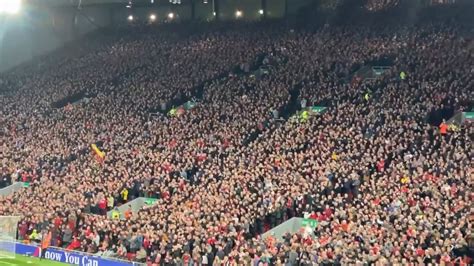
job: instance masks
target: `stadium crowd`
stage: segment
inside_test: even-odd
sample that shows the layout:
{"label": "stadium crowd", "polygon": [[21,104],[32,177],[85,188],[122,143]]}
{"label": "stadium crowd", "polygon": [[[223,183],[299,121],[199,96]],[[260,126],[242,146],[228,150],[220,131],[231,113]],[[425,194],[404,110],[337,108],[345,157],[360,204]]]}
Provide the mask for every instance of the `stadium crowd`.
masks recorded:
{"label": "stadium crowd", "polygon": [[[472,226],[472,125],[466,124],[457,131],[444,131],[426,121],[428,114],[439,109],[465,110],[472,107],[474,81],[472,49],[463,29],[440,23],[415,26],[326,27],[313,32],[266,25],[240,25],[234,28],[207,29],[194,32],[160,31],[145,25],[130,35],[120,32],[107,36],[96,36],[74,55],[67,49],[48,58],[0,75],[0,125],[2,175],[12,180],[29,182],[29,187],[0,199],[0,215],[21,215],[17,238],[31,242],[41,242],[45,233],[52,232],[51,245],[156,265],[347,265],[367,263],[403,265],[425,264],[466,265],[472,262],[474,240]],[[286,236],[284,241],[261,237],[262,233],[292,217],[304,216],[317,220],[319,226],[310,234],[303,232]],[[375,80],[351,79],[351,74],[359,67],[388,56],[393,57],[392,68]],[[124,219],[109,219],[105,213],[138,197],[157,197],[157,202]],[[309,106],[327,106],[326,112],[302,118],[294,113]],[[177,115],[167,112],[188,100],[196,101],[196,106]],[[103,162],[96,161],[90,151],[90,144],[96,144],[107,154]],[[255,70],[265,67],[269,72],[260,76]],[[82,98],[74,104],[64,104],[75,97]]]}

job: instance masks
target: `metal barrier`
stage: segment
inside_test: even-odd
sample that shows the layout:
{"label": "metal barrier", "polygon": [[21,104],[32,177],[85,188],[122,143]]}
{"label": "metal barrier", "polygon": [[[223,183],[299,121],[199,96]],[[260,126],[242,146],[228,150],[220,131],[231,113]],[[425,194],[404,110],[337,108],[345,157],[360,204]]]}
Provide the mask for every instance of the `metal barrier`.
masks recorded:
{"label": "metal barrier", "polygon": [[450,125],[454,125],[458,127],[460,127],[468,121],[474,121],[474,112],[458,112],[450,118],[447,122]]}
{"label": "metal barrier", "polygon": [[[133,214],[133,215],[137,214],[140,209],[145,206],[152,205],[157,201],[157,199],[141,197],[140,197],[128,202],[127,202],[118,207],[117,208],[117,212],[118,210],[120,214],[120,218],[123,219],[125,218],[125,213],[128,209],[130,207]],[[114,210],[112,210],[106,213],[108,218],[112,218],[112,215]]]}
{"label": "metal barrier", "polygon": [[[309,235],[313,235],[312,228],[313,230],[317,225],[316,220],[301,218],[297,217],[293,217],[285,222],[271,229],[262,235],[263,240],[264,239],[271,236],[279,240],[280,241],[284,241],[283,236],[288,233],[292,235],[304,229]],[[311,229],[312,230],[306,230],[307,229]]]}
{"label": "metal barrier", "polygon": [[16,182],[11,185],[0,189],[0,196],[7,196],[15,192],[20,190],[24,187],[23,182]]}

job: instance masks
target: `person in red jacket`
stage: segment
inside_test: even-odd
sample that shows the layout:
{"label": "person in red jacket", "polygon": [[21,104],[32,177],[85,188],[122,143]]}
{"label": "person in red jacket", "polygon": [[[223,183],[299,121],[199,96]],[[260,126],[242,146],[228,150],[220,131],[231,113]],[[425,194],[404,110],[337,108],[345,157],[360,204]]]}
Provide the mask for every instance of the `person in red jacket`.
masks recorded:
{"label": "person in red jacket", "polygon": [[107,202],[106,198],[103,198],[99,200],[98,205],[101,215],[106,215],[107,211]]}
{"label": "person in red jacket", "polygon": [[381,160],[377,163],[377,168],[378,172],[383,172],[385,167],[385,162],[383,159]]}
{"label": "person in red jacket", "polygon": [[440,125],[439,127],[440,131],[441,136],[442,135],[446,135],[448,130],[448,126],[446,122],[445,121],[444,119],[443,121]]}
{"label": "person in red jacket", "polygon": [[68,250],[75,250],[79,248],[80,248],[81,244],[77,237],[74,237],[73,241],[65,248]]}

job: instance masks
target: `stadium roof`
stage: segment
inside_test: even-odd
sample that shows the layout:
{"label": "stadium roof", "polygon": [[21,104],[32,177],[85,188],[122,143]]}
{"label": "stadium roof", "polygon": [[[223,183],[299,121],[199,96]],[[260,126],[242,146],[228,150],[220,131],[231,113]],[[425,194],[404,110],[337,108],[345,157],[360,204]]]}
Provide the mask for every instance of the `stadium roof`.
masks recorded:
{"label": "stadium roof", "polygon": [[[124,6],[131,2],[135,5],[151,4],[152,0],[25,0],[25,2],[30,3],[36,5],[61,6],[72,5],[78,6],[79,4],[83,6],[87,5],[108,4],[123,4]],[[171,1],[167,0],[153,0],[153,4],[167,4]],[[182,3],[188,2],[190,0],[181,0]]]}

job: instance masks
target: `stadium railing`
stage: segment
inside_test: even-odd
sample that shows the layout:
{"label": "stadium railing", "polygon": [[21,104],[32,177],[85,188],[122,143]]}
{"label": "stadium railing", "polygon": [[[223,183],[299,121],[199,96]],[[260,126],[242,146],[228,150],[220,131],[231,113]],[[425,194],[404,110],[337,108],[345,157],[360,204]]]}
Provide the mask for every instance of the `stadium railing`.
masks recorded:
{"label": "stadium railing", "polygon": [[0,189],[0,196],[7,196],[17,191],[22,189],[24,187],[24,183],[22,182],[16,182],[6,187]]}
{"label": "stadium railing", "polygon": [[262,235],[262,239],[266,239],[268,237],[274,237],[280,241],[284,241],[284,236],[289,233],[291,235],[292,235],[298,232],[303,232],[307,233],[312,236],[314,228],[316,228],[318,224],[316,220],[305,218],[298,217],[294,217],[273,228],[266,232]]}

